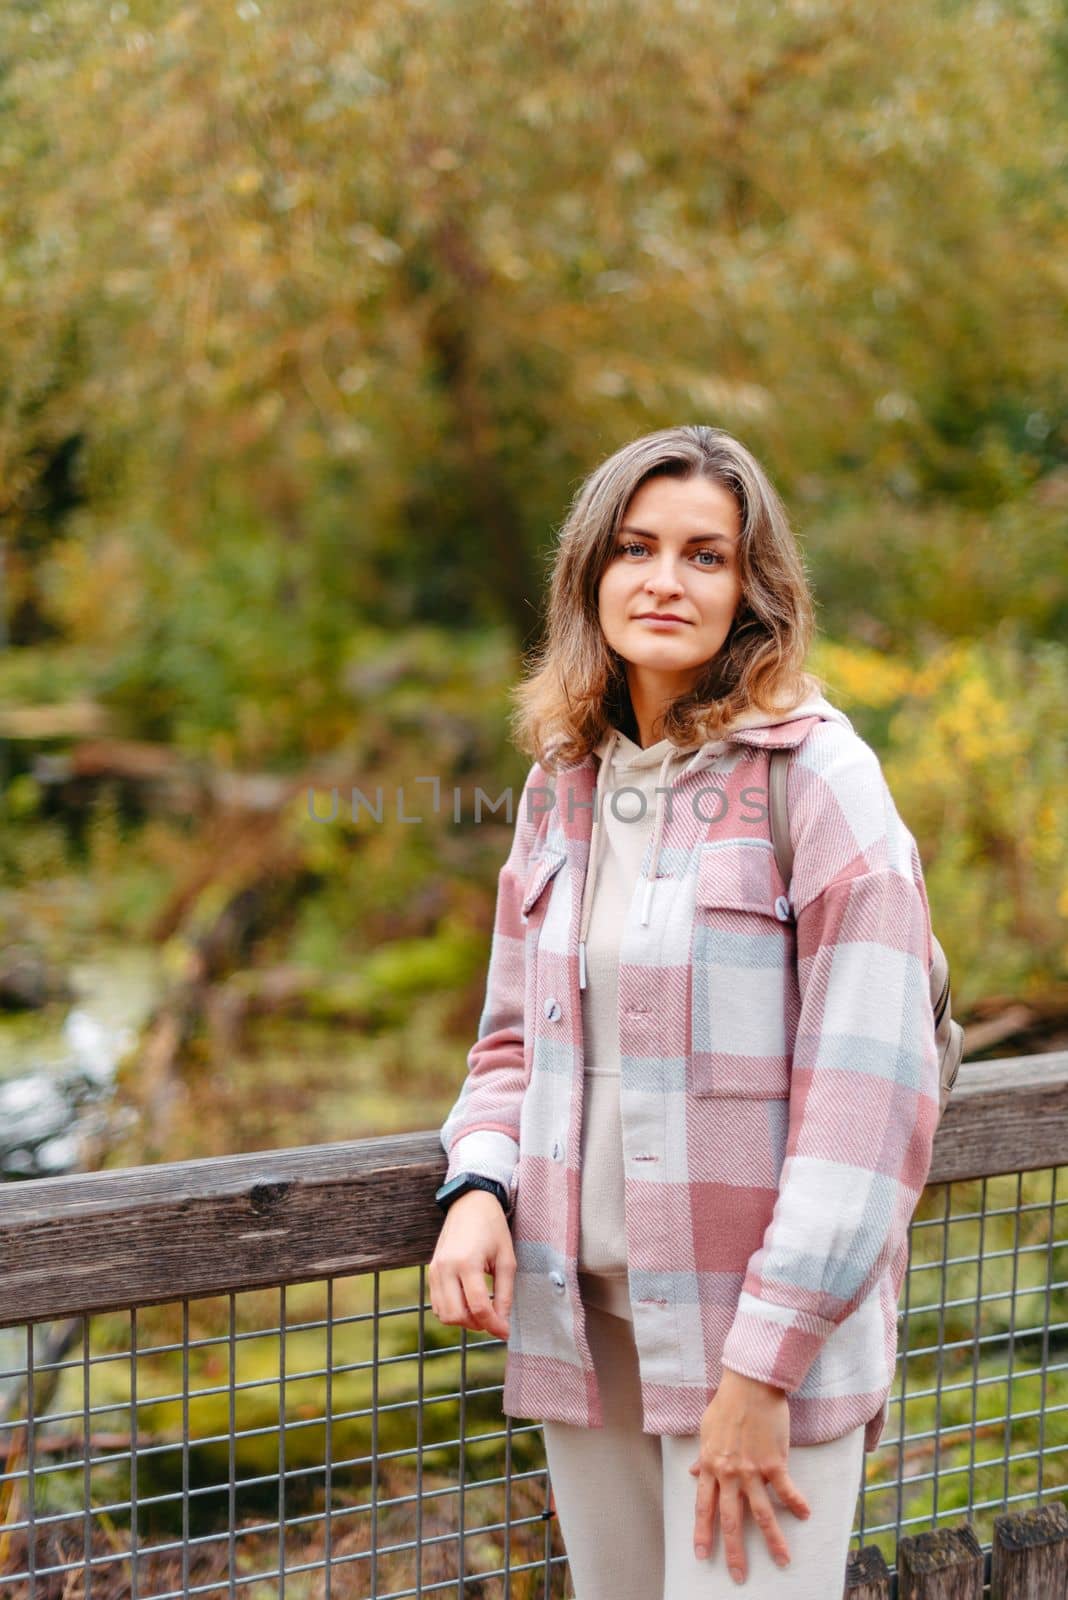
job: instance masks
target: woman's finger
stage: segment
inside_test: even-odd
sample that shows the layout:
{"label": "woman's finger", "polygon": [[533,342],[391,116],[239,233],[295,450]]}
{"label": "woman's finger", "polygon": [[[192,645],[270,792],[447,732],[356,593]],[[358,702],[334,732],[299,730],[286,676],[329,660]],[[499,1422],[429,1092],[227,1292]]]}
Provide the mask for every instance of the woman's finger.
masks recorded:
{"label": "woman's finger", "polygon": [[772,1559],[782,1568],[789,1564],[790,1555],[787,1544],[766,1491],[764,1479],[760,1474],[753,1474],[744,1486],[753,1518],[762,1534]]}
{"label": "woman's finger", "polygon": [[516,1262],[514,1254],[502,1252],[494,1264],[493,1304],[498,1316],[506,1326],[510,1328],[510,1316],[516,1271]]}
{"label": "woman's finger", "polygon": [[767,1481],[774,1489],[783,1506],[802,1518],[807,1518],[811,1513],[811,1508],[806,1498],[790,1477],[785,1463],[781,1463],[769,1472]]}
{"label": "woman's finger", "polygon": [[505,1340],[509,1338],[510,1324],[497,1308],[495,1300],[491,1298],[482,1266],[478,1265],[462,1272],[462,1289],[469,1309],[466,1324],[471,1329],[485,1331]]}
{"label": "woman's finger", "polygon": [[446,1325],[455,1326],[465,1326],[470,1314],[463,1293],[461,1281],[458,1274],[453,1271],[441,1274],[432,1296],[432,1307],[439,1321]]}
{"label": "woman's finger", "polygon": [[732,1576],[738,1582],[743,1582],[746,1575],[746,1563],[742,1529],[743,1503],[738,1478],[732,1475],[719,1481],[719,1512],[726,1560]]}
{"label": "woman's finger", "polygon": [[718,1495],[718,1481],[711,1469],[701,1472],[698,1465],[699,1482],[697,1487],[693,1543],[697,1559],[704,1559],[711,1555],[714,1544],[714,1524]]}

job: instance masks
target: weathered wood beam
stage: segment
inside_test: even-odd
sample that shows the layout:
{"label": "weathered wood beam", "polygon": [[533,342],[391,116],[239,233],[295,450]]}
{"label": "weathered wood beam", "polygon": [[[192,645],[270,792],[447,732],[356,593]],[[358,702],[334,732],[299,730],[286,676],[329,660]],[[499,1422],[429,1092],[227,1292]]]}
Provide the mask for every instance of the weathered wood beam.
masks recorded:
{"label": "weathered wood beam", "polygon": [[[447,1164],[436,1130],[14,1183],[0,1186],[0,1326],[62,1316],[426,1263],[433,1252],[442,1219],[432,1197]],[[964,1065],[935,1143],[929,1184],[1038,1169],[1068,1162],[1068,1052]]]}

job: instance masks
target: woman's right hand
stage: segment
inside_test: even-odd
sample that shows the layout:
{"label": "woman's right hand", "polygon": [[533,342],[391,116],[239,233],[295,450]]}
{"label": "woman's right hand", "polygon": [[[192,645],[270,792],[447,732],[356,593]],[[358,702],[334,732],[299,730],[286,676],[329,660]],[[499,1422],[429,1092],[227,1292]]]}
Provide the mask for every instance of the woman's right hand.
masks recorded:
{"label": "woman's right hand", "polygon": [[[508,1220],[498,1199],[488,1191],[473,1189],[461,1195],[448,1209],[428,1271],[432,1310],[442,1323],[463,1326],[473,1331],[485,1331],[507,1340],[509,1333],[509,1317],[516,1266],[516,1260]],[[487,1272],[494,1279],[494,1296],[492,1301],[484,1279]]]}

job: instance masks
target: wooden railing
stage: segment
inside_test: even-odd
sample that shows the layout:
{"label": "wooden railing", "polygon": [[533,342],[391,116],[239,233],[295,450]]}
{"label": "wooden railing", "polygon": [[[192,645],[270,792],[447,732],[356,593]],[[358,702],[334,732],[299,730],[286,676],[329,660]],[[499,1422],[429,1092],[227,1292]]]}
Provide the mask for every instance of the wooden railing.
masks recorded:
{"label": "wooden railing", "polygon": [[[447,1164],[436,1132],[418,1132],[332,1144],[16,1183],[0,1187],[0,1328],[25,1327],[29,1353],[23,1367],[23,1456],[13,1447],[17,1423],[7,1420],[8,1503],[0,1496],[0,1571],[12,1573],[2,1595],[49,1595],[35,1542],[42,1518],[34,1486],[43,1451],[42,1415],[32,1325],[80,1318],[89,1372],[89,1319],[111,1312],[240,1293],[424,1266],[433,1252],[442,1220],[432,1197]],[[899,1492],[892,1567],[876,1545],[852,1555],[846,1584],[854,1600],[938,1600],[983,1594],[989,1580],[993,1600],[1054,1600],[1068,1585],[1068,1514],[1056,1493],[1066,1482],[1065,1381],[1050,1401],[1044,1371],[1064,1343],[1065,1287],[1056,1280],[1057,1221],[1056,1170],[1068,1161],[1068,1052],[965,1064],[937,1136],[927,1190],[1011,1175],[1050,1173],[1046,1285],[1045,1327],[1027,1330],[1042,1350],[1044,1406],[1056,1420],[1027,1458],[1027,1507],[1009,1490],[985,1550],[970,1520],[971,1501],[953,1523],[907,1533],[900,1481],[868,1486],[869,1494]],[[130,1428],[132,1558],[141,1557],[142,1595],[165,1592],[146,1586],[146,1545],[138,1545],[136,1466],[139,1424]],[[527,1594],[515,1581],[490,1573],[475,1594]],[[3,1566],[3,1550],[14,1529],[25,1566]],[[87,1401],[81,1450],[90,1460],[90,1408]],[[93,1572],[86,1507],[86,1578]],[[1041,1207],[1029,1205],[1033,1233],[1041,1222]],[[8,1393],[5,1416],[22,1416]],[[926,1444],[938,1467],[940,1439]],[[334,1514],[327,1468],[327,1521]],[[279,1511],[278,1535],[284,1546],[286,1517]],[[284,1498],[287,1470],[282,1462],[278,1484]],[[389,1593],[430,1593],[417,1585]],[[48,1571],[67,1572],[58,1556]],[[422,1304],[418,1366],[423,1361]],[[901,1425],[895,1444],[903,1464]]]}

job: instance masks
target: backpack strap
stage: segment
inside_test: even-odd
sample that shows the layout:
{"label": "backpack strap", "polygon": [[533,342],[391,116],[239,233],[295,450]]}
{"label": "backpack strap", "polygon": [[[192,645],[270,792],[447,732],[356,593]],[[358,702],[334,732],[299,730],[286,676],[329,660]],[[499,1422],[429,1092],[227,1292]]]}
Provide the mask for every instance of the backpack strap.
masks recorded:
{"label": "backpack strap", "polygon": [[769,814],[771,837],[777,866],[788,896],[793,864],[793,850],[790,834],[787,801],[788,764],[793,747],[779,747],[771,751],[769,761]]}
{"label": "backpack strap", "polygon": [[[940,1117],[944,1112],[959,1070],[964,1048],[964,1029],[951,1016],[950,976],[947,956],[931,930],[933,961],[929,973],[929,988],[935,1026],[935,1043],[939,1060]],[[793,860],[793,850],[790,837],[787,802],[788,763],[792,747],[782,747],[771,750],[769,761],[769,817],[771,837],[776,863],[789,897]]]}

